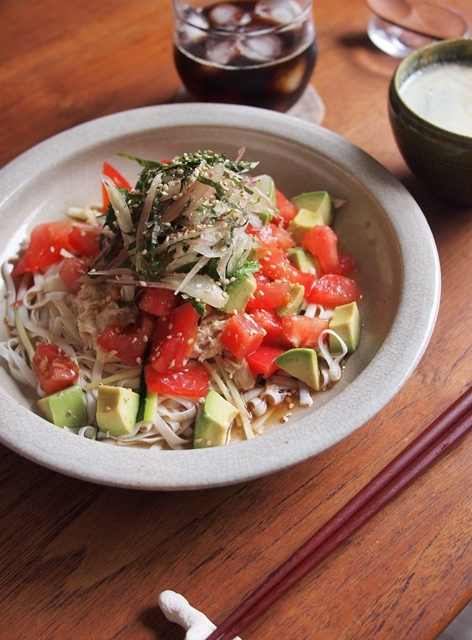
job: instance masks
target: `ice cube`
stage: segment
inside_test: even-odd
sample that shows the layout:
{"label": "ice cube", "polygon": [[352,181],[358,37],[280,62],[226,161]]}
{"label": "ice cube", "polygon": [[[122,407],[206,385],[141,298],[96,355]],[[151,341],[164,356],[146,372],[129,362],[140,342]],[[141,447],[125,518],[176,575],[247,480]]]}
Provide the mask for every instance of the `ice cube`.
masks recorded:
{"label": "ice cube", "polygon": [[300,86],[303,80],[306,69],[306,60],[302,57],[296,65],[284,74],[277,77],[275,84],[277,91],[283,94],[290,94],[295,92]]}
{"label": "ice cube", "polygon": [[237,54],[236,39],[227,37],[223,40],[219,40],[209,39],[206,45],[206,58],[215,64],[222,65],[226,65],[230,63],[232,58]]}
{"label": "ice cube", "polygon": [[190,11],[186,17],[186,22],[178,22],[182,39],[188,42],[197,42],[206,37],[206,33],[210,26],[206,17],[195,11]]}
{"label": "ice cube", "polygon": [[260,36],[241,38],[238,42],[238,48],[241,54],[251,60],[258,62],[264,62],[276,60],[279,56],[281,51],[281,43],[279,39],[276,35],[263,35],[265,36]]}
{"label": "ice cube", "polygon": [[301,9],[298,3],[294,0],[259,0],[256,5],[254,10],[255,14],[280,24],[287,24],[294,20],[300,13]]}
{"label": "ice cube", "polygon": [[225,27],[238,26],[240,21],[242,12],[238,7],[230,4],[219,4],[211,10],[209,15],[211,22],[216,26]]}

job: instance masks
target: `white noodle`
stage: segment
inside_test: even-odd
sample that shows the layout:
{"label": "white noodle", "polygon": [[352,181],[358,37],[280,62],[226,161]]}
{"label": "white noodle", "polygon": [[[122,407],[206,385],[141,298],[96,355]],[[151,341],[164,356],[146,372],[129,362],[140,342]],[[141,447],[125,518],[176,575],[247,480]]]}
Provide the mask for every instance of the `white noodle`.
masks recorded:
{"label": "white noodle", "polygon": [[[329,368],[329,379],[333,382],[339,381],[342,375],[342,370],[339,363],[343,360],[348,351],[346,344],[339,335],[330,329],[323,330],[319,337],[318,343],[320,351],[320,355],[326,360]],[[334,358],[332,357],[324,340],[324,335],[331,334],[337,338],[342,346],[342,350],[341,354]]]}

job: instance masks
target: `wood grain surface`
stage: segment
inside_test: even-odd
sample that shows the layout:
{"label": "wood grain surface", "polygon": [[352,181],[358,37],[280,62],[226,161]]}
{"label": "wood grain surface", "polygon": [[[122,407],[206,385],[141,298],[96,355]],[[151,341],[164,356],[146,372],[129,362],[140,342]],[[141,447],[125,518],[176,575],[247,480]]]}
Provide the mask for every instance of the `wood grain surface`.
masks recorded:
{"label": "wood grain surface", "polygon": [[[178,590],[215,622],[221,621],[245,595],[322,524],[472,382],[472,210],[456,209],[439,202],[408,171],[395,145],[387,117],[387,86],[398,62],[375,49],[365,36],[369,12],[363,0],[318,0],[314,10],[319,42],[319,57],[312,81],[326,105],[325,126],[349,139],[380,161],[409,189],[422,208],[438,244],[443,280],[441,308],[432,340],[418,368],[400,393],[382,412],[346,440],[313,459],[281,473],[246,484],[212,490],[174,493],[123,490],[86,483],[49,471],[0,446],[0,639],[5,640],[105,640],[180,640],[185,634],[165,619],[156,605],[159,592],[167,588]],[[472,597],[471,482],[472,441],[467,438],[243,634],[244,640],[277,638],[291,640],[433,640]],[[172,60],[170,0],[104,0],[100,2],[1,0],[2,37],[0,51],[0,167],[45,138],[90,119],[126,109],[171,101],[180,84]],[[472,25],[471,0],[452,0],[448,3],[462,10]]]}

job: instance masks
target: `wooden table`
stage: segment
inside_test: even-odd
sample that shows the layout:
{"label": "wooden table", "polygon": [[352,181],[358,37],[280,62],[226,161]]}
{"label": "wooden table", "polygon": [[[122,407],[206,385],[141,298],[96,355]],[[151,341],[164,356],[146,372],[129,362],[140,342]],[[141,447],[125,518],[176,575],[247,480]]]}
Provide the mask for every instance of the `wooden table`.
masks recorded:
{"label": "wooden table", "polygon": [[[394,400],[354,435],[314,459],[278,474],[245,484],[215,490],[170,493],[123,490],[94,485],[50,472],[1,446],[0,638],[4,639],[182,639],[182,630],[168,622],[157,607],[157,593],[166,588],[176,589],[217,623],[260,581],[345,502],[471,383],[472,341],[471,210],[454,209],[437,201],[408,171],[394,143],[387,116],[387,87],[397,62],[376,50],[365,37],[369,12],[362,0],[317,2],[315,12],[319,41],[319,58],[313,81],[326,106],[325,126],[354,142],[381,162],[406,185],[421,206],[437,240],[443,273],[442,304],[431,344],[413,376]],[[472,597],[471,482],[472,438],[468,438],[387,508],[242,635],[246,639],[428,640],[436,637]],[[2,40],[0,51],[0,166],[51,135],[95,117],[131,108],[170,101],[180,84],[172,63],[170,0],[104,0],[100,2],[3,0],[1,4]],[[472,25],[471,0],[452,0],[448,3],[462,10]]]}

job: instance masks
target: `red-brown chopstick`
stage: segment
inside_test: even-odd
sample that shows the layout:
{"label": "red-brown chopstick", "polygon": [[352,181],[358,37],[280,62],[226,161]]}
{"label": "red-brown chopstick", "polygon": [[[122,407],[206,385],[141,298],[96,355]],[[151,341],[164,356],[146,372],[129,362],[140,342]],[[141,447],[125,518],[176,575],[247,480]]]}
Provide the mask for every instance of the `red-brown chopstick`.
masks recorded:
{"label": "red-brown chopstick", "polygon": [[231,640],[265,612],[269,607],[309,573],[388,503],[430,467],[472,429],[472,386],[432,423],[382,470],[289,558],[279,567],[251,594],[237,607],[235,611],[208,636],[207,640]]}

